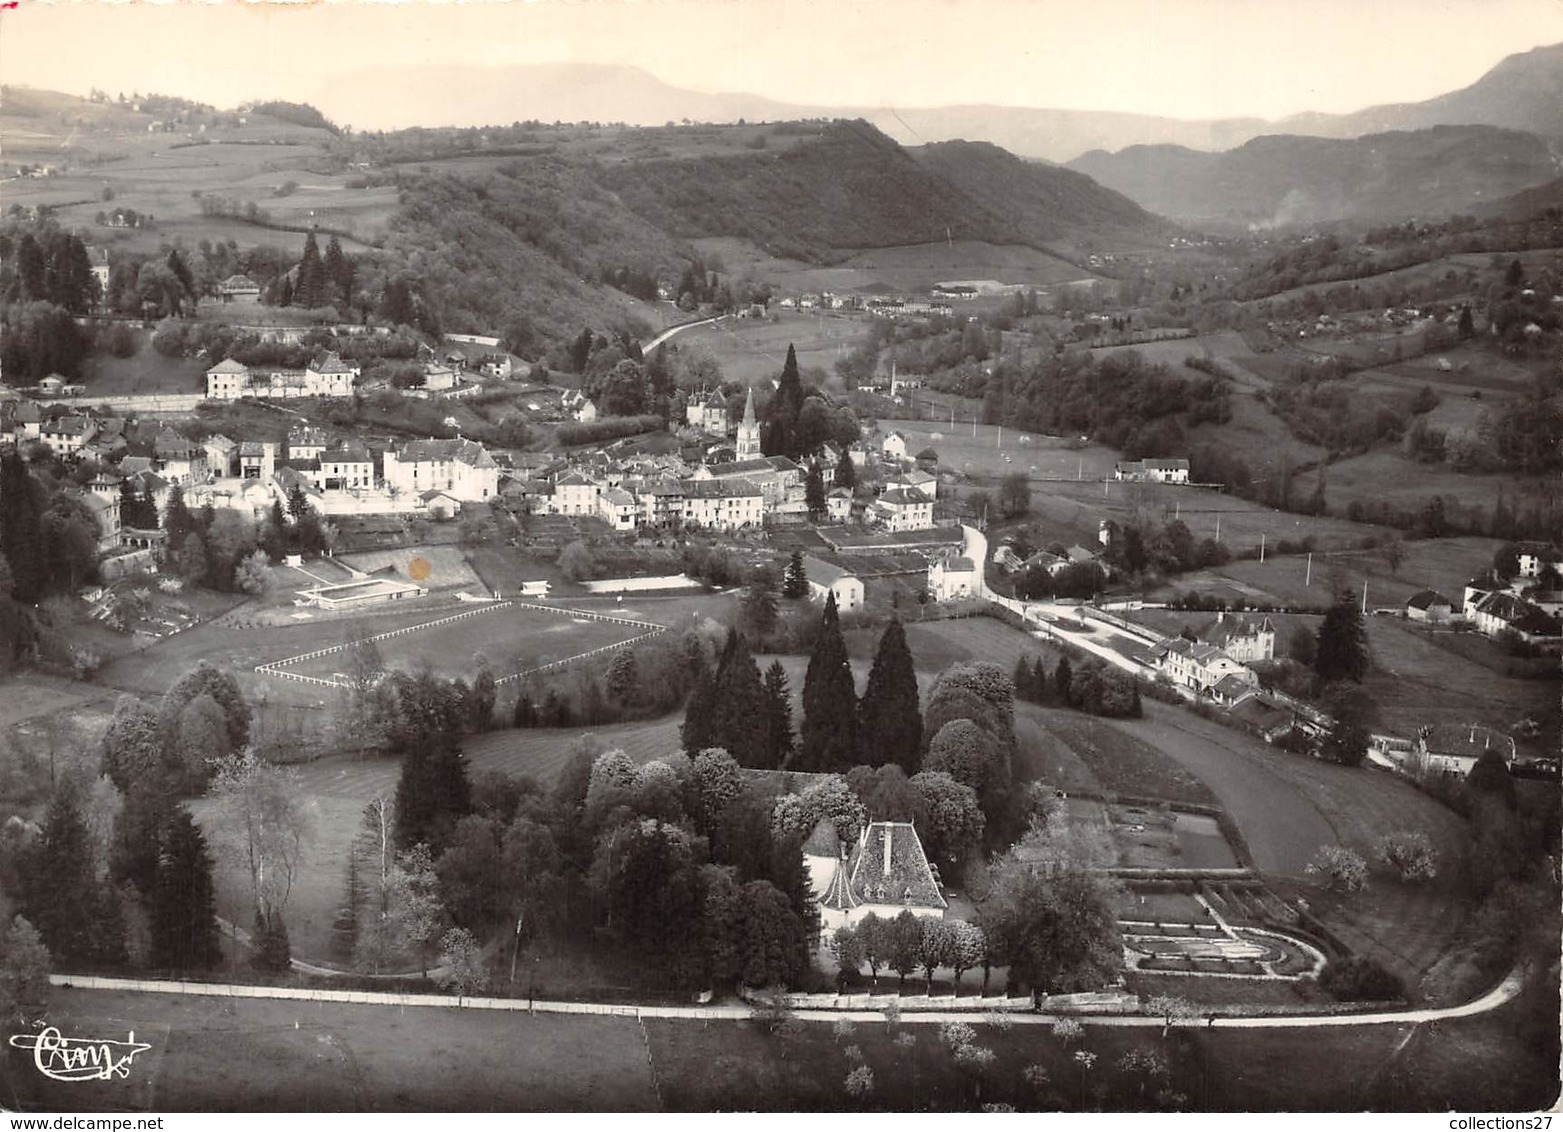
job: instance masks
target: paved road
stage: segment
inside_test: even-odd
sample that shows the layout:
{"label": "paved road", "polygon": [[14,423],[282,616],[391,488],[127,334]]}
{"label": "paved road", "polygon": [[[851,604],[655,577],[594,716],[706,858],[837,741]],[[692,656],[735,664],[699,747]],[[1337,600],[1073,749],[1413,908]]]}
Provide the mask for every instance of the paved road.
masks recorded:
{"label": "paved road", "polygon": [[[647,1018],[747,1019],[753,1015],[747,1004],[668,1007],[543,1001],[531,1003],[520,999],[460,998],[430,994],[410,995],[354,991],[338,992],[281,987],[216,985],[87,976],[51,975],[51,985],[125,992],[172,994],[224,998],[243,997],[503,1011],[593,1015],[611,1014]],[[1220,1015],[1216,1025],[1222,1028],[1283,1029],[1419,1023],[1474,1016],[1488,1012],[1512,1000],[1520,991],[1524,979],[1518,968],[1492,990],[1474,1001],[1453,1007],[1336,1015],[1268,1015],[1243,1017]],[[1142,1015],[1070,1015],[1085,1025],[1131,1028],[1164,1027],[1162,1017]],[[990,1012],[939,1011],[903,1011],[901,1023],[987,1022]],[[869,1022],[884,1020],[883,1011],[813,1009],[798,1012],[797,1018],[812,1022],[847,1020]],[[1061,1015],[1018,1012],[1007,1015],[1015,1024],[1052,1025]],[[1182,1023],[1191,1026],[1208,1025],[1208,1016]]]}
{"label": "paved road", "polygon": [[714,318],[687,323],[672,327],[664,331],[642,347],[642,355],[648,355],[659,346],[680,332],[695,326],[705,325],[718,322],[726,316],[719,316]]}

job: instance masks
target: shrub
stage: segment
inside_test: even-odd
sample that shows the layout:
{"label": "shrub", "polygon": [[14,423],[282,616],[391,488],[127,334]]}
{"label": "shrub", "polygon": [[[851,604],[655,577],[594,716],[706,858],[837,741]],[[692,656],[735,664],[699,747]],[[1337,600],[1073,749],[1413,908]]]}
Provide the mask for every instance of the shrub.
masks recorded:
{"label": "shrub", "polygon": [[1375,853],[1380,862],[1396,871],[1401,881],[1414,882],[1429,880],[1437,876],[1437,854],[1427,833],[1417,830],[1398,830],[1385,835],[1378,840],[1375,846]]}
{"label": "shrub", "polygon": [[1339,889],[1348,892],[1356,892],[1365,887],[1367,878],[1367,862],[1359,853],[1340,845],[1327,845],[1321,847],[1305,869],[1308,874],[1322,877],[1327,887]]}
{"label": "shrub", "polygon": [[1318,985],[1338,1001],[1399,1001],[1405,999],[1405,989],[1401,980],[1373,959],[1363,956],[1350,956],[1329,960],[1320,976]]}

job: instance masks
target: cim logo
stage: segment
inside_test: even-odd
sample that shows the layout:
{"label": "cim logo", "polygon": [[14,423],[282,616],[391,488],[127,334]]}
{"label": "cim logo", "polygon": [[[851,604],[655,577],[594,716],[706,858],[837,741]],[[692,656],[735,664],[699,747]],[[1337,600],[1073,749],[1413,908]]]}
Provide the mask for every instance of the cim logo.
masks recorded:
{"label": "cim logo", "polygon": [[151,1048],[149,1044],[135,1041],[134,1031],[127,1033],[127,1040],[72,1038],[64,1037],[57,1027],[50,1026],[35,1034],[19,1034],[9,1037],[11,1047],[32,1051],[35,1067],[44,1076],[56,1081],[75,1082],[128,1078],[132,1063],[137,1055]]}

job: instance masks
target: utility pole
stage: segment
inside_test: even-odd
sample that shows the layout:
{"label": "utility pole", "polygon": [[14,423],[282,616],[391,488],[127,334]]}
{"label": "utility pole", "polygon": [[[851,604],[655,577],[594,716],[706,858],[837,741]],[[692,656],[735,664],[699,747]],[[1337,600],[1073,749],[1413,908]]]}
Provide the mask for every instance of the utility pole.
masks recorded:
{"label": "utility pole", "polygon": [[1307,569],[1305,577],[1305,586],[1311,587],[1311,570],[1312,552],[1309,552],[1307,558]]}
{"label": "utility pole", "polygon": [[1365,617],[1367,613],[1368,582],[1365,578],[1364,582],[1362,604],[1362,612]]}
{"label": "utility pole", "polygon": [[1215,541],[1219,543],[1220,539],[1220,515],[1218,511],[1216,519]]}
{"label": "utility pole", "polygon": [[1262,532],[1261,539],[1261,548],[1260,563],[1263,564],[1265,557],[1265,536]]}

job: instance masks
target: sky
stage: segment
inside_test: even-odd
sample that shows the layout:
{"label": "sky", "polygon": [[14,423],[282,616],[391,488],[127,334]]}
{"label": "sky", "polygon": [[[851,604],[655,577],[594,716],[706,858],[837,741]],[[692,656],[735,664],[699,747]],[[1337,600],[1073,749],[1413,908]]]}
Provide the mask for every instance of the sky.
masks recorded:
{"label": "sky", "polygon": [[448,65],[453,83],[472,65],[577,62],[635,65],[672,84],[706,92],[751,92],[784,101],[825,106],[920,107],[972,103],[1135,112],[1182,118],[1277,117],[1304,111],[1345,112],[1384,102],[1416,101],[1468,85],[1506,55],[1563,40],[1563,0],[473,0],[316,0],[296,3],[259,0],[19,0],[17,8],[0,11],[0,81],[85,94],[90,88],[175,94],[224,107],[261,97],[306,99],[328,71],[341,75],[363,66]]}

